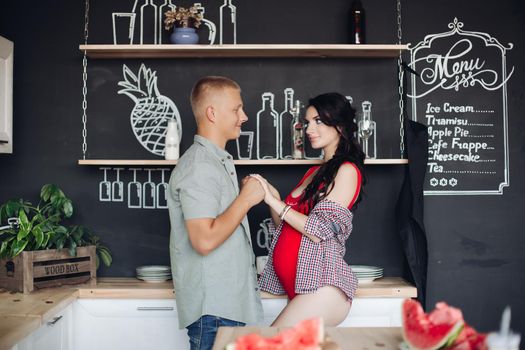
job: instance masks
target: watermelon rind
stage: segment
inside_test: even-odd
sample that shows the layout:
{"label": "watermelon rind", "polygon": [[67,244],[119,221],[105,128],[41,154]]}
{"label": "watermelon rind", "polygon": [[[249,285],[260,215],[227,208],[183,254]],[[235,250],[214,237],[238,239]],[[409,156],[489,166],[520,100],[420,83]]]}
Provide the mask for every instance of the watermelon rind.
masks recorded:
{"label": "watermelon rind", "polygon": [[[406,299],[402,306],[403,320],[403,338],[410,349],[417,350],[434,350],[445,349],[451,346],[459,335],[464,326],[464,322],[462,318],[456,321],[456,322],[447,333],[444,333],[440,340],[424,346],[419,341],[416,345],[413,338],[409,333],[409,326],[407,326],[407,318],[410,316],[414,317],[417,316],[427,316],[418,302],[414,300]],[[412,306],[417,307],[414,311],[417,315],[408,315],[405,307],[409,307]],[[420,338],[425,336],[425,334],[415,334]],[[422,319],[421,322],[428,322],[428,319]]]}
{"label": "watermelon rind", "polygon": [[460,327],[457,330],[455,334],[451,334],[451,335],[446,343],[443,347],[443,349],[446,349],[452,346],[459,335],[464,328],[465,324],[463,322]]}

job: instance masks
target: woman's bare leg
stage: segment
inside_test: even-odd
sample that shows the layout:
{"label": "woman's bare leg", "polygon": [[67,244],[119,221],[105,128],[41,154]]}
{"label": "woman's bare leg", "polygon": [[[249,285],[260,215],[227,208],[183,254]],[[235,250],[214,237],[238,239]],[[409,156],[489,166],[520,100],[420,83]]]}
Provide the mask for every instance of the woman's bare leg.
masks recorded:
{"label": "woman's bare leg", "polygon": [[272,324],[272,326],[283,327],[289,327],[294,325],[303,320],[315,317],[322,317],[326,326],[336,326],[344,320],[350,311],[351,302],[343,292],[339,288],[332,286],[323,286],[314,293],[310,294],[299,294],[289,302]]}

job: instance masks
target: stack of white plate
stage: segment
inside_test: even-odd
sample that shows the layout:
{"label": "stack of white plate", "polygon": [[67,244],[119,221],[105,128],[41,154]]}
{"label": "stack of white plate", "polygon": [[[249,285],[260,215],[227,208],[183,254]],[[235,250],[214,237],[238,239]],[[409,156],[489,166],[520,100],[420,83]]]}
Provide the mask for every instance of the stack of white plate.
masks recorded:
{"label": "stack of white plate", "polygon": [[354,274],[357,278],[359,283],[366,283],[371,282],[376,279],[383,277],[383,268],[375,266],[359,265],[351,265],[352,270]]}
{"label": "stack of white plate", "polygon": [[136,268],[136,277],[146,282],[157,283],[164,282],[171,279],[171,269],[169,266],[153,265],[148,265],[146,266],[141,266]]}

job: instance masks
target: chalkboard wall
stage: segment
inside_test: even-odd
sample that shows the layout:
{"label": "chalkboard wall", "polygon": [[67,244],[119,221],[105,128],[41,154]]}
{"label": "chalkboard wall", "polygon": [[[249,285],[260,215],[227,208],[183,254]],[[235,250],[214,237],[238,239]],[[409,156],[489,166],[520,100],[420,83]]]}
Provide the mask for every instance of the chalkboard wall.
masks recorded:
{"label": "chalkboard wall", "polygon": [[[0,154],[0,202],[13,198],[36,200],[40,187],[46,183],[57,183],[73,200],[76,212],[70,223],[82,223],[96,231],[113,252],[113,266],[99,269],[99,276],[133,276],[135,267],[144,264],[168,264],[169,221],[166,209],[129,209],[127,202],[99,201],[99,185],[104,179],[104,171],[95,166],[79,166],[76,161],[82,157],[82,55],[78,48],[84,33],[84,1],[34,1],[30,7],[21,2],[3,2],[0,6],[0,35],[15,42],[14,75],[14,154]],[[427,307],[442,299],[462,309],[468,322],[483,331],[497,328],[500,313],[505,305],[512,305],[513,328],[525,334],[525,304],[521,295],[525,287],[523,249],[525,245],[521,219],[524,211],[523,193],[525,122],[521,115],[524,98],[523,68],[520,64],[525,57],[523,42],[525,14],[521,1],[500,1],[495,8],[492,1],[403,1],[403,42],[418,43],[428,34],[444,32],[456,16],[470,30],[485,32],[505,43],[514,43],[514,48],[507,53],[507,64],[515,70],[508,82],[508,134],[510,186],[504,188],[502,195],[482,196],[425,196],[425,220],[429,249]],[[159,91],[174,101],[181,115],[184,131],[181,148],[185,150],[191,145],[195,126],[188,101],[191,87],[200,76],[212,74],[229,76],[240,83],[249,119],[245,130],[255,130],[256,113],[261,109],[261,94],[268,91],[275,93],[275,109],[280,113],[284,104],[284,88],[294,88],[296,98],[303,101],[322,92],[337,91],[352,97],[358,110],[364,100],[372,101],[372,115],[378,126],[378,158],[399,158],[399,127],[397,101],[397,67],[394,59],[213,59],[89,60],[87,143],[87,159],[158,159],[136,141],[128,121],[135,103],[126,96],[118,93],[124,63],[136,74],[142,63],[157,73]],[[269,0],[236,3],[238,14],[237,43],[346,43],[349,1],[333,0],[314,2]],[[367,166],[365,196],[356,213],[354,230],[349,241],[346,259],[353,264],[370,264],[384,266],[386,276],[406,276],[405,259],[395,227],[394,208],[404,175],[403,166]],[[367,14],[367,37],[369,43],[397,43],[395,1],[364,1]],[[111,13],[130,11],[130,1],[112,1],[90,0],[89,43],[113,43]],[[263,174],[285,195],[308,168],[308,166],[237,166],[239,178],[255,171]],[[260,223],[268,216],[267,208],[262,205],[250,210],[249,217],[255,244]],[[135,181],[148,182],[148,168],[155,185],[161,182],[161,171],[156,167],[139,167]],[[223,1],[205,2],[207,18],[218,23],[218,8]],[[118,173],[126,194],[128,184],[134,181],[132,167],[126,167]],[[107,181],[116,182],[115,166],[107,171]],[[235,156],[237,151],[233,141],[226,148]],[[254,245],[256,255],[264,255],[265,250]],[[187,0],[177,5],[191,5]]]}

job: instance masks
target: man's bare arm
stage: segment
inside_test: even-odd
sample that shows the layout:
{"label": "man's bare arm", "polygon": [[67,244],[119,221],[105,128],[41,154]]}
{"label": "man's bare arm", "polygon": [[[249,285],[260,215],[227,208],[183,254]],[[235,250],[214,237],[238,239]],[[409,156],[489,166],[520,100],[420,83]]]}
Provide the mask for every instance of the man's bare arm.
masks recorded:
{"label": "man's bare arm", "polygon": [[198,253],[205,256],[221,245],[235,230],[239,226],[249,210],[255,205],[262,201],[264,197],[264,191],[256,179],[250,179],[244,183],[239,195],[225,211],[216,218],[205,218],[193,219],[185,221],[186,226],[192,246]]}

